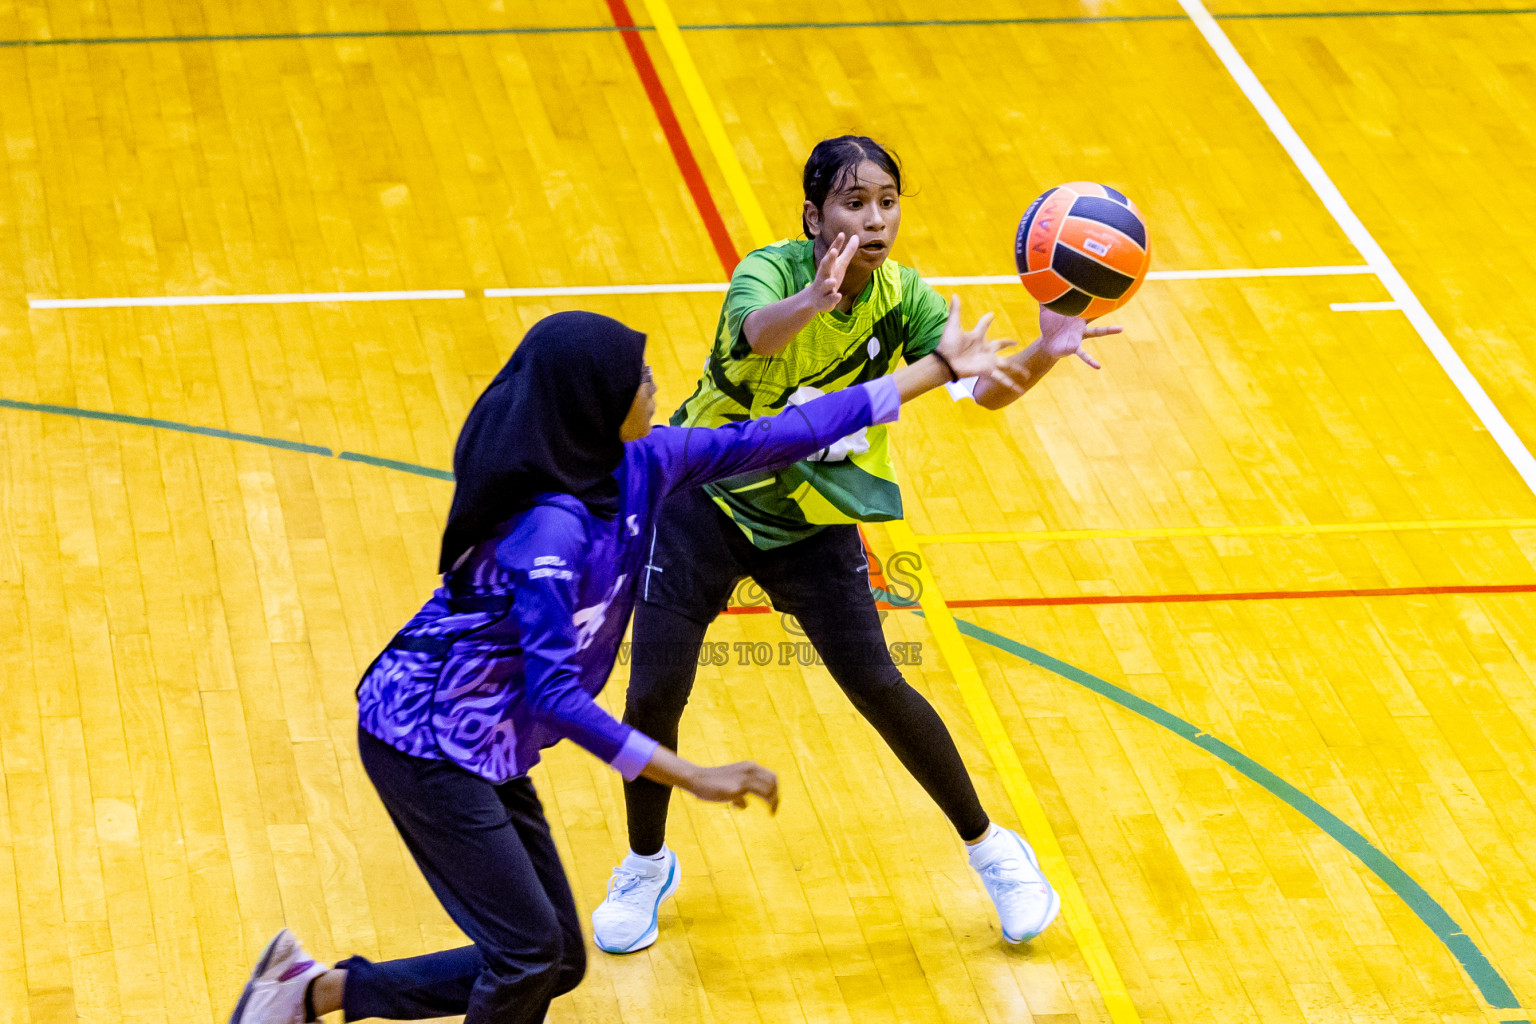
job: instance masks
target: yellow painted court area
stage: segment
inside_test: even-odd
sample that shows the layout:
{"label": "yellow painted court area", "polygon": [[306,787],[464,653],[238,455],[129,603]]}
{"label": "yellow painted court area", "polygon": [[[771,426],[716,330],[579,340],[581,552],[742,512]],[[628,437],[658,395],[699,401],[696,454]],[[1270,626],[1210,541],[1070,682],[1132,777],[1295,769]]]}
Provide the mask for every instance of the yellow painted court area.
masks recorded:
{"label": "yellow painted court area", "polygon": [[[1030,198],[1062,180],[1104,181],[1131,195],[1148,219],[1158,272],[1357,267],[1369,263],[1185,7],[1176,1],[628,2],[700,180],[692,189],[606,1],[0,5],[0,509],[0,1024],[224,1021],[263,942],[287,925],[321,958],[411,956],[463,942],[412,863],[357,761],[355,685],[362,670],[430,591],[452,484],[441,478],[466,411],[530,325],[553,310],[589,307],[646,331],[665,416],[692,390],[719,312],[719,292],[484,297],[485,291],[724,282],[699,197],[716,206],[736,252],[798,232],[802,161],[821,137],[859,131],[898,150],[910,184],[895,258],[937,278],[1010,274],[1013,231]],[[1536,215],[1536,12],[1506,3],[1223,0],[1206,5],[1232,46],[1465,366],[1461,386],[1404,310],[1334,311],[1332,305],[1397,301],[1381,272],[1150,281],[1116,319],[1126,334],[1091,344],[1105,369],[1067,362],[1003,414],[931,394],[891,428],[908,518],[867,532],[901,602],[900,551],[923,558],[922,613],[889,613],[886,636],[923,652],[904,672],[947,721],[990,814],[1028,832],[1068,909],[1037,941],[1009,947],[946,819],[775,615],[724,615],[710,640],[771,645],[772,663],[702,667],[679,748],[705,764],[752,757],[781,773],[780,814],[675,800],[670,839],[685,872],[651,949],[622,959],[592,950],[586,982],[551,1008],[550,1022],[1502,1024],[1536,1017],[1536,497],[1511,452],[1536,445],[1536,263],[1525,236]],[[533,771],[585,921],[626,845],[620,779],[567,743]],[[1018,284],[959,284],[967,318],[994,310],[1001,335],[1034,338],[1034,307]],[[50,300],[254,296],[241,303],[40,308]],[[1075,606],[1038,599],[1203,594],[1263,599]],[[372,302],[310,293],[452,292]],[[623,708],[623,666],[601,700]],[[1298,598],[1318,590],[1370,590],[1374,596]]]}

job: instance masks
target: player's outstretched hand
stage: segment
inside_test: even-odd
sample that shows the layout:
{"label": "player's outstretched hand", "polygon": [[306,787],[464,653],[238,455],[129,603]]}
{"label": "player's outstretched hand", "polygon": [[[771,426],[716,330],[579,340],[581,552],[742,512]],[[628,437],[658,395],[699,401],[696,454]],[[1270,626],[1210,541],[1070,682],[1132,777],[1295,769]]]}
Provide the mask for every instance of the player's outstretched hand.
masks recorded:
{"label": "player's outstretched hand", "polygon": [[817,312],[826,312],[835,308],[842,297],[840,292],[847,269],[860,244],[859,236],[855,235],[850,239],[840,232],[819,263],[815,279],[807,286],[810,300]]}
{"label": "player's outstretched hand", "polygon": [[994,318],[992,313],[985,313],[972,329],[962,330],[959,297],[954,295],[950,298],[948,319],[938,347],[939,353],[959,378],[976,377],[990,378],[1015,391],[1023,390],[999,370],[999,352],[1017,343],[1008,339],[986,340],[986,334]]}
{"label": "player's outstretched hand", "polygon": [[660,784],[683,789],[706,801],[731,803],[745,808],[748,794],[755,794],[767,802],[771,810],[776,811],[778,804],[777,776],[773,772],[753,762],[747,761],[715,767],[700,766],[681,758],[668,748],[659,745],[639,774]]}
{"label": "player's outstretched hand", "polygon": [[771,811],[776,812],[779,800],[776,773],[750,760],[722,766],[700,768],[684,787],[700,799],[713,802],[730,802],[739,807],[746,807],[748,794],[755,794],[767,802]]}
{"label": "player's outstretched hand", "polygon": [[1101,364],[1082,348],[1082,342],[1088,338],[1096,338],[1121,333],[1123,328],[1118,326],[1090,327],[1084,318],[1063,315],[1041,306],[1039,317],[1042,349],[1057,360],[1074,354],[1094,369],[1101,369]]}

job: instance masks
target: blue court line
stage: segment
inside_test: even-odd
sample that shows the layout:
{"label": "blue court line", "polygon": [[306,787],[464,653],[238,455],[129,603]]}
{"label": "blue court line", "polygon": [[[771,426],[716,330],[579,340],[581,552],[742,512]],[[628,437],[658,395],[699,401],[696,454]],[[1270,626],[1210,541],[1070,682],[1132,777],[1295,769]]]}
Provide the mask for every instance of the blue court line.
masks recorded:
{"label": "blue court line", "polygon": [[[1168,730],[1218,758],[1306,817],[1363,863],[1409,907],[1455,957],[1490,1006],[1500,1009],[1521,1009],[1509,985],[1474,942],[1424,888],[1363,835],[1305,793],[1238,750],[1179,717],[1118,686],[1017,641],[964,620],[955,620],[960,633],[1020,658],[1090,690]],[[145,417],[37,403],[0,399],[0,408],[157,428],[326,456],[451,482],[452,472],[406,462],[279,439]],[[875,588],[876,596],[895,605],[916,609],[916,604]],[[1521,1019],[1500,1024],[1531,1024]]]}
{"label": "blue court line", "polygon": [[[342,30],[328,31],[19,39],[0,40],[0,48],[20,48],[181,43],[345,40],[601,34],[654,31],[650,25],[630,26],[596,24],[559,26],[510,26],[473,28]],[[881,28],[974,27],[1161,22],[1187,21],[1183,13],[1164,14],[952,19],[906,19],[847,21],[691,24],[678,26],[684,32],[814,30]],[[1484,16],[1536,14],[1536,7],[1496,8],[1343,10],[1337,11],[1237,12],[1213,15],[1219,21]]]}

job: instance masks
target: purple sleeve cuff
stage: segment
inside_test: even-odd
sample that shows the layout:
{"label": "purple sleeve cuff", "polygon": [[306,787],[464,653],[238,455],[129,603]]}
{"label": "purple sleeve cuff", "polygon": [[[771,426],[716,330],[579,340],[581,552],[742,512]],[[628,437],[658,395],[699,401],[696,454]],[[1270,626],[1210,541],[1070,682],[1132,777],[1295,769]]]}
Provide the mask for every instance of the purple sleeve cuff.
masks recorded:
{"label": "purple sleeve cuff", "polygon": [[647,765],[660,743],[637,730],[632,729],[619,752],[610,763],[613,768],[619,772],[626,781],[633,781]]}
{"label": "purple sleeve cuff", "polygon": [[864,384],[872,407],[872,415],[871,420],[873,424],[882,424],[895,421],[899,418],[901,399],[894,379],[888,375]]}

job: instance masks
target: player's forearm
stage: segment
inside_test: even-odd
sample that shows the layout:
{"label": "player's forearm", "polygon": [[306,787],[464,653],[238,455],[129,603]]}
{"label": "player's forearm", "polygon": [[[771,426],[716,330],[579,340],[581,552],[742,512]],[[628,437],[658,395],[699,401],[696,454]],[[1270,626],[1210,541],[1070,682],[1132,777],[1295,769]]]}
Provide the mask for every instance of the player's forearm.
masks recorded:
{"label": "player's forearm", "polygon": [[701,770],[699,766],[682,758],[664,746],[658,746],[652,755],[650,760],[640,772],[640,776],[663,785],[689,790],[696,783]]}
{"label": "player's forearm", "polygon": [[770,356],[782,350],[814,317],[817,312],[807,291],[803,290],[786,298],[753,311],[743,321],[743,334],[755,355]]}
{"label": "player's forearm", "polygon": [[950,381],[951,377],[949,372],[938,358],[930,354],[911,364],[903,366],[894,371],[891,375],[903,403],[907,402]]}
{"label": "player's forearm", "polygon": [[983,407],[994,410],[1001,409],[1016,400],[1035,385],[1060,359],[1045,352],[1041,339],[1037,339],[1028,346],[1002,362],[1003,369],[1023,390],[1016,391],[988,378],[983,378],[978,381],[973,394],[975,401]]}

